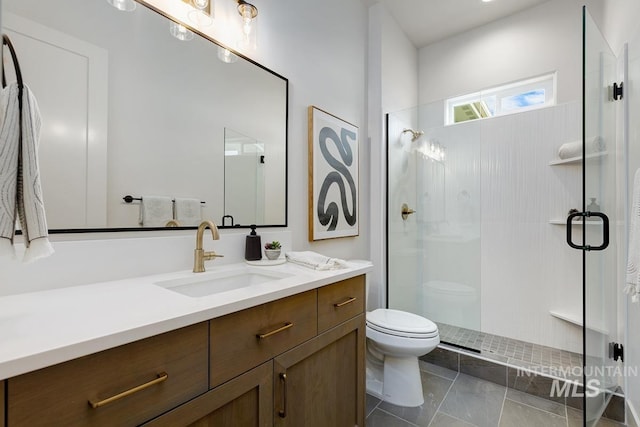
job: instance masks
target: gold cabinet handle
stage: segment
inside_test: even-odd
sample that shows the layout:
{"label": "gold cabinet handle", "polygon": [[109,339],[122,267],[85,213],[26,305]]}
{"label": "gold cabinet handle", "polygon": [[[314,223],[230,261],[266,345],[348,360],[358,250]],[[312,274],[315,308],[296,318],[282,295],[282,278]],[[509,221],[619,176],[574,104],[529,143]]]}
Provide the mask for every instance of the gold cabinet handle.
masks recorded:
{"label": "gold cabinet handle", "polygon": [[138,392],[157,384],[164,382],[168,379],[168,375],[165,371],[161,373],[157,374],[157,378],[148,382],[135,387],[130,389],[108,398],[98,401],[89,400],[89,405],[95,409],[113,402]]}
{"label": "gold cabinet handle", "polygon": [[356,297],[352,297],[340,303],[336,303],[335,302],[334,307],[337,308],[347,305],[356,301],[357,299]]}
{"label": "gold cabinet handle", "polygon": [[271,336],[284,331],[294,326],[292,322],[286,322],[283,326],[272,331],[262,334],[258,334],[256,335],[258,339],[264,339]]}
{"label": "gold cabinet handle", "polygon": [[287,397],[287,377],[286,373],[280,373],[279,376],[283,384],[283,404],[282,408],[284,408],[279,411],[279,415],[282,419],[286,417]]}

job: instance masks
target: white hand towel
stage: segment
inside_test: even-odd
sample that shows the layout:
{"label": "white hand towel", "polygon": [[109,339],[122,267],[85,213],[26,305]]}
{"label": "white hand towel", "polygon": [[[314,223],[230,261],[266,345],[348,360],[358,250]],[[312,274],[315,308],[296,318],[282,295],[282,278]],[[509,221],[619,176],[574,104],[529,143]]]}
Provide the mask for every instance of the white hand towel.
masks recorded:
{"label": "white hand towel", "polygon": [[186,226],[198,226],[202,221],[202,209],[200,200],[188,198],[175,198],[175,219],[180,222],[181,225]]}
{"label": "white hand towel", "polygon": [[341,259],[328,257],[312,251],[292,251],[285,254],[286,259],[290,262],[317,270],[330,270],[348,268],[349,266],[347,262]]}
{"label": "white hand towel", "polygon": [[631,295],[632,302],[636,303],[640,301],[640,169],[635,172],[632,194],[632,210],[630,216],[629,241],[627,269],[626,274],[626,285],[624,292]]}
{"label": "white hand towel", "polygon": [[41,124],[41,118],[36,99],[28,86],[23,85],[22,108],[22,118],[20,114],[18,98],[19,88],[15,82],[2,89],[0,106],[0,239],[4,241],[0,248],[0,255],[14,255],[13,246],[15,232],[16,216],[19,217],[24,244],[26,248],[23,262],[30,262],[42,257],[51,255],[54,251],[48,239],[48,232],[39,172],[38,150]]}
{"label": "white hand towel", "polygon": [[[561,145],[558,151],[558,155],[560,159],[565,159],[577,157],[582,157],[582,140],[577,141],[570,142]],[[603,151],[606,149],[606,145],[601,137],[597,136],[586,140],[585,143],[585,150],[587,154],[589,154]]]}
{"label": "white hand towel", "polygon": [[140,215],[139,224],[145,227],[164,227],[167,223],[169,221],[173,219],[173,203],[171,197],[161,196],[144,196],[143,194],[140,207]]}

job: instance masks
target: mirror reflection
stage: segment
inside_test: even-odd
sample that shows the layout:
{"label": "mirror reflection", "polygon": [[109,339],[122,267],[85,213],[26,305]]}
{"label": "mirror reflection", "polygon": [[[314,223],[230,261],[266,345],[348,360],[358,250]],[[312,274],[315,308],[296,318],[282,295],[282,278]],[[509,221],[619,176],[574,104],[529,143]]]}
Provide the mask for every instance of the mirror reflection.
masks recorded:
{"label": "mirror reflection", "polygon": [[[196,34],[192,40],[184,41],[170,35],[170,21],[140,4],[131,12],[118,11],[106,1],[66,0],[47,2],[36,0],[2,0],[3,33],[8,34],[16,48],[25,82],[36,95],[43,119],[40,149],[42,186],[50,231],[74,229],[143,229],[147,227],[192,226],[196,220],[211,219],[221,226],[223,215],[234,217],[234,225],[286,225],[286,161],[287,79],[247,60],[224,61],[217,45]],[[241,146],[237,155],[225,155],[232,143]],[[183,212],[182,219],[176,217],[176,209]],[[158,209],[158,217],[147,218]]]}

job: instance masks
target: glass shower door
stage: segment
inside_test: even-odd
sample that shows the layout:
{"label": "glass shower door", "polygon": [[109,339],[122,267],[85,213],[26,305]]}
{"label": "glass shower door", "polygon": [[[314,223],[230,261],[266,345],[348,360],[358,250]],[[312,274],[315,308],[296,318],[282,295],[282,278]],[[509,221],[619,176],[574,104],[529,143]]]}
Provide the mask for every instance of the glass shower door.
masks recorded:
{"label": "glass shower door", "polygon": [[616,58],[585,7],[583,14],[583,72],[583,201],[582,212],[572,219],[582,222],[580,234],[577,227],[568,225],[568,231],[574,229],[573,239],[578,240],[581,233],[582,243],[578,245],[583,252],[583,305],[584,327],[583,333],[584,359],[584,421],[586,426],[596,426],[610,399],[615,393],[620,379],[616,373],[620,371],[621,361],[614,361],[612,350],[618,341],[617,326],[617,264],[615,235],[617,202],[616,193],[616,106],[612,88],[616,78]]}
{"label": "glass shower door", "polygon": [[452,126],[444,126],[444,101],[438,101],[431,104],[387,114],[387,158],[388,162],[387,241],[388,307],[414,313],[425,317],[438,324],[441,341],[479,351],[475,338],[481,333],[480,293],[480,179],[479,174],[481,129],[479,123],[463,123]]}

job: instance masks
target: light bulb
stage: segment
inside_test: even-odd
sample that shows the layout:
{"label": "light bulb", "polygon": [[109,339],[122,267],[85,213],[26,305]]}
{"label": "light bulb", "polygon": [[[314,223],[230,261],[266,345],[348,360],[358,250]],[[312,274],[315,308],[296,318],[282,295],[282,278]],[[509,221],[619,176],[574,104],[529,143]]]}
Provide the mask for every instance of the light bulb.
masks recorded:
{"label": "light bulb", "polygon": [[207,6],[209,2],[208,0],[193,0],[193,3],[195,7],[201,10],[204,10]]}
{"label": "light bulb", "polygon": [[243,32],[245,35],[249,35],[252,28],[252,24],[253,20],[257,17],[258,13],[257,8],[253,5],[243,0],[238,0],[238,5],[237,9],[243,21]]}
{"label": "light bulb", "polygon": [[243,28],[243,33],[247,36],[251,33],[252,25],[252,19],[249,19],[243,18],[243,23],[244,21]]}
{"label": "light bulb", "polygon": [[[213,24],[214,4],[208,0],[192,0],[195,9],[190,11],[187,15],[189,20],[194,23],[201,27],[209,26]],[[209,5],[209,11],[206,10]]]}

